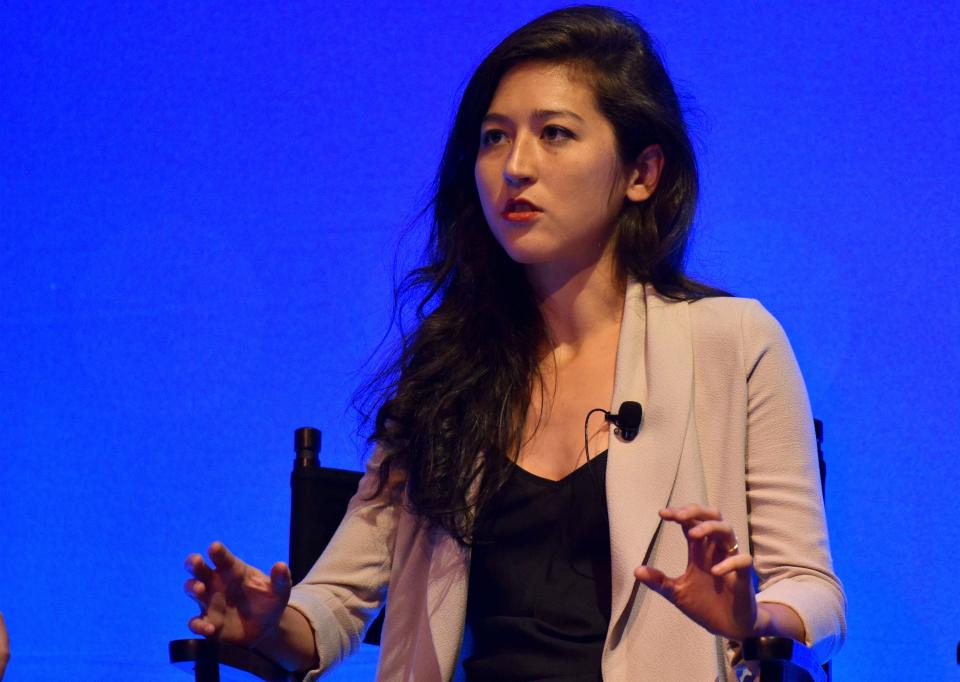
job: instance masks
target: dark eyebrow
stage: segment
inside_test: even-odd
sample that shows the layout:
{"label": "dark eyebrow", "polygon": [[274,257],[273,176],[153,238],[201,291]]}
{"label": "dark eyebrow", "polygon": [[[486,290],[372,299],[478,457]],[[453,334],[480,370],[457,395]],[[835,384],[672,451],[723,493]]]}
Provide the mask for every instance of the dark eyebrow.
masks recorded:
{"label": "dark eyebrow", "polygon": [[[573,118],[581,122],[585,122],[583,117],[571,110],[565,109],[538,109],[533,112],[534,119],[546,119],[554,117],[568,117]],[[483,118],[482,123],[494,122],[495,123],[507,123],[511,120],[506,115],[494,112],[490,112]]]}
{"label": "dark eyebrow", "polygon": [[541,119],[554,117],[557,116],[564,116],[573,118],[581,122],[585,122],[583,117],[571,110],[565,109],[547,110],[539,109],[534,112],[535,118]]}

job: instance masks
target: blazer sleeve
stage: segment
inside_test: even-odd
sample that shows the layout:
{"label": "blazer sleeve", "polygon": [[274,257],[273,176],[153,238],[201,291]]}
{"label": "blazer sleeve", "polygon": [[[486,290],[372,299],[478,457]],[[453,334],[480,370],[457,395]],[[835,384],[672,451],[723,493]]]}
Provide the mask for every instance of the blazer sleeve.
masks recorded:
{"label": "blazer sleeve", "polygon": [[293,587],[289,605],[303,614],[312,626],[319,662],[318,669],[309,672],[305,679],[309,682],[356,650],[369,623],[376,614],[384,600],[389,579],[397,524],[402,505],[403,475],[395,469],[383,490],[376,495],[382,452],[378,449],[369,460],[357,492],[350,501],[345,516],[327,547],[301,583]]}
{"label": "blazer sleeve", "polygon": [[833,569],[824,512],[811,411],[805,386],[792,350],[782,327],[758,302],[752,300],[741,316],[741,332],[748,391],[745,476],[751,549],[759,582],[758,601],[782,603],[794,609],[803,621],[807,641],[821,661],[828,660],[840,647],[845,637],[846,598],[841,584]]}

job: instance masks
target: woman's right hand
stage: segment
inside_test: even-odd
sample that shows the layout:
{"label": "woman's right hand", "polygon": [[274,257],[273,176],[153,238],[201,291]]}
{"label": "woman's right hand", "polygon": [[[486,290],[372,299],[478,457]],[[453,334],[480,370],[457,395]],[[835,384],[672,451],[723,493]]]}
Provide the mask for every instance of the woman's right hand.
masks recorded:
{"label": "woman's right hand", "polygon": [[200,615],[191,619],[188,625],[191,631],[199,635],[245,646],[254,646],[261,640],[275,631],[289,599],[291,588],[291,574],[286,564],[279,562],[273,566],[269,576],[238,559],[220,542],[213,542],[207,552],[213,565],[209,567],[200,554],[192,554],[186,559],[185,566],[193,577],[185,582],[185,590],[201,607]]}

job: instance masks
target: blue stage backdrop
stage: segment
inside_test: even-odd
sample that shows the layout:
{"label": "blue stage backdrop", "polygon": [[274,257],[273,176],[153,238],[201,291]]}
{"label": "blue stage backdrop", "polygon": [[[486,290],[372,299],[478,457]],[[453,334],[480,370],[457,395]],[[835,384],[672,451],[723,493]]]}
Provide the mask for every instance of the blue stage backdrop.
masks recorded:
{"label": "blue stage backdrop", "polygon": [[[217,538],[260,567],[285,558],[292,429],[308,423],[323,428],[325,464],[359,469],[363,448],[349,400],[390,320],[392,270],[398,236],[421,208],[460,89],[483,54],[511,29],[558,4],[493,0],[487,3],[47,2],[13,0],[0,4],[0,609],[9,627],[13,656],[6,680],[188,679],[165,662],[167,640],[185,636],[194,605],[182,594],[183,558]],[[956,578],[958,409],[958,242],[960,18],[955,4],[816,3],[670,2],[622,3],[657,35],[670,69],[687,98],[704,168],[704,195],[692,265],[696,274],[742,295],[760,298],[785,326],[805,373],[815,413],[825,421],[829,463],[828,508],[836,566],[849,595],[849,638],[835,665],[837,680],[955,679],[960,583]],[[370,680],[376,652],[367,651],[332,675],[339,680]]]}

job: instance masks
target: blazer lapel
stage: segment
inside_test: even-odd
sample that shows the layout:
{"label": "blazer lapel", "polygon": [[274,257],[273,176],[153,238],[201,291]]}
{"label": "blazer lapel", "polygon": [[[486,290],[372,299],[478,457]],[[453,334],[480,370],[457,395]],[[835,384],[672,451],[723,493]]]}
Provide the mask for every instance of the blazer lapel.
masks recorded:
{"label": "blazer lapel", "polygon": [[622,401],[635,400],[643,405],[643,422],[636,438],[629,444],[611,432],[606,481],[613,574],[611,623],[615,625],[634,595],[633,569],[644,561],[660,527],[659,509],[667,505],[676,479],[692,401],[692,349],[688,305],[663,300],[650,285],[631,283],[628,288],[618,347],[613,402],[613,409],[618,409]]}
{"label": "blazer lapel", "polygon": [[[430,564],[427,584],[426,605],[431,636],[435,649],[436,661],[428,659],[428,671],[435,664],[439,667],[440,679],[449,680],[455,676],[458,656],[464,632],[467,602],[469,551],[461,547],[452,537],[445,533],[436,533],[436,539]],[[420,674],[412,676],[413,681],[432,679],[429,675]]]}

